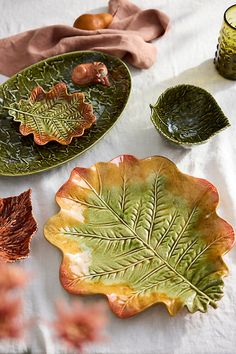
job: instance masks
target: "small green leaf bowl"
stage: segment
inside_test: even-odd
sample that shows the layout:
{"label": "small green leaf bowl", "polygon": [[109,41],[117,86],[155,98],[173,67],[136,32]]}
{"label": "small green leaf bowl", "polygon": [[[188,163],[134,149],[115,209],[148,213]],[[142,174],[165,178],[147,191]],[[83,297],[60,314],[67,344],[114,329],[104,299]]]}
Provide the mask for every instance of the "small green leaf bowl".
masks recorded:
{"label": "small green leaf bowl", "polygon": [[151,119],[158,132],[171,142],[185,147],[189,147],[207,142],[210,138],[222,130],[230,126],[230,124],[227,118],[211,94],[202,88],[191,85],[182,84],[167,89],[158,99],[155,105],[150,105],[151,109]]}

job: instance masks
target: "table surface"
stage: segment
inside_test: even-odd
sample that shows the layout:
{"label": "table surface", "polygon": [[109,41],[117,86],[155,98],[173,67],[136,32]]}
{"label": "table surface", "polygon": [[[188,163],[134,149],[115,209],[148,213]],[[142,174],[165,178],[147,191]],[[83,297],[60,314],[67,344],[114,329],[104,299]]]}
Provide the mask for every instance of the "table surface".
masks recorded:
{"label": "table surface", "polygon": [[[32,198],[34,214],[38,224],[38,231],[32,241],[30,258],[20,263],[33,274],[31,281],[24,294],[25,316],[37,316],[51,320],[54,312],[53,304],[55,299],[62,298],[68,299],[72,296],[67,294],[60,285],[58,274],[61,257],[60,252],[45,240],[43,234],[43,226],[47,219],[58,210],[54,197],[57,190],[68,178],[71,170],[76,166],[89,166],[98,161],[106,161],[124,153],[133,154],[141,158],[153,155],[163,155],[174,161],[183,172],[210,180],[218,189],[220,196],[219,215],[236,225],[236,166],[235,162],[236,150],[236,118],[236,82],[226,80],[217,73],[213,64],[213,59],[224,11],[233,2],[228,0],[145,0],[134,0],[135,4],[149,8],[155,7],[164,11],[170,16],[171,24],[168,34],[154,42],[158,51],[157,61],[153,67],[148,70],[139,70],[131,68],[133,86],[129,102],[119,121],[105,137],[88,151],[70,162],[46,172],[24,177],[0,177],[0,196],[5,197],[19,194],[29,188],[33,190]],[[90,354],[235,354],[236,342],[236,247],[225,258],[230,270],[230,275],[225,280],[225,294],[217,310],[210,308],[207,314],[197,313],[190,315],[185,309],[175,317],[170,317],[163,305],[154,306],[136,317],[124,320],[119,319],[109,312],[110,323],[107,329],[109,340],[87,350]],[[231,127],[220,133],[205,144],[187,150],[170,145],[158,135],[149,118],[150,114],[149,104],[155,102],[160,94],[167,88],[182,83],[190,83],[204,88],[213,94],[231,123]],[[79,14],[106,6],[108,1],[102,0],[7,0],[0,0],[1,16],[0,37],[5,37],[28,29],[57,23],[71,24]],[[60,346],[52,338],[51,333],[43,321],[31,328],[29,341],[33,354],[55,354],[62,353]],[[5,343],[0,346],[0,353],[17,353],[24,348],[24,343],[19,347]],[[4,82],[7,78],[0,75],[0,82]]]}

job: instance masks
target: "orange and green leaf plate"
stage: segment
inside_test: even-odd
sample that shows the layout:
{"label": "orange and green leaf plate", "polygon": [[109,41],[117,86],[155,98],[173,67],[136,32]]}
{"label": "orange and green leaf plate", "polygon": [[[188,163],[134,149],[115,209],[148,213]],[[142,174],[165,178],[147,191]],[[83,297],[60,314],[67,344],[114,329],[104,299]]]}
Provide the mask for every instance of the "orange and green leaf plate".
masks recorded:
{"label": "orange and green leaf plate", "polygon": [[45,235],[48,241],[59,248],[64,253],[60,273],[60,279],[65,289],[74,294],[103,294],[107,296],[111,308],[116,315],[122,318],[134,315],[154,304],[160,302],[165,304],[170,314],[173,315],[185,305],[190,312],[200,311],[206,312],[209,304],[215,308],[219,299],[223,296],[223,277],[229,273],[222,257],[234,244],[234,231],[228,223],[217,215],[218,194],[216,188],[206,180],[192,177],[180,172],[173,162],[163,157],[155,156],[141,160],[125,154],[109,162],[100,162],[89,168],[74,168],[69,179],[59,190],[56,195],[56,200],[62,210],[51,218],[45,225]]}
{"label": "orange and green leaf plate", "polygon": [[85,130],[91,127],[92,124],[97,120],[93,112],[93,108],[91,104],[85,102],[85,95],[80,92],[69,94],[65,83],[61,82],[52,87],[48,92],[45,92],[41,86],[35,87],[27,100],[22,99],[18,102],[11,103],[9,109],[9,114],[17,121],[21,123],[19,129],[22,135],[26,136],[33,133],[35,143],[39,145],[44,145],[51,141],[56,141],[61,144],[66,145],[71,143],[72,138],[82,136]]}

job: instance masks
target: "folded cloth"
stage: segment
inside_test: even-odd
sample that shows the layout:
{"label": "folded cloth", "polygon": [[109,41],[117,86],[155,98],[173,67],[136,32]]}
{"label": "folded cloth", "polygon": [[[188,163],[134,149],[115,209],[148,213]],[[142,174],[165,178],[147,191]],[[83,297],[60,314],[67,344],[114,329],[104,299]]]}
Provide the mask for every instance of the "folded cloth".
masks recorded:
{"label": "folded cloth", "polygon": [[109,12],[114,15],[111,25],[106,29],[91,31],[77,29],[70,26],[60,25],[54,25],[28,31],[6,38],[0,39],[0,73],[7,76],[11,76],[22,69],[41,60],[52,56],[74,51],[83,50],[96,50],[108,53],[122,58],[137,68],[148,68],[155,62],[156,56],[156,48],[150,41],[163,35],[167,29],[169,20],[167,16],[162,12],[156,9],[143,10],[138,7],[127,0],[109,0]]}

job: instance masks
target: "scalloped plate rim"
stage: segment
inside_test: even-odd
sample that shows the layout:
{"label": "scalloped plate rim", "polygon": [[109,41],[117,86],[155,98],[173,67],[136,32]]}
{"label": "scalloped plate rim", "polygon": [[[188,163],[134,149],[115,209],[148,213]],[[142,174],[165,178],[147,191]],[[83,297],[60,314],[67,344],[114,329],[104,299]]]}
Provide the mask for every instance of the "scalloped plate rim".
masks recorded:
{"label": "scalloped plate rim", "polygon": [[[36,133],[32,131],[26,133],[22,133],[21,130],[22,126],[24,125],[28,128],[27,129],[31,128],[28,124],[23,124],[21,119],[10,113],[8,114],[14,118],[12,119],[16,122],[20,122],[19,130],[20,132],[23,136],[27,136],[31,134],[33,134],[33,139],[35,144],[39,146],[41,146],[45,145],[50,142],[56,142],[62,145],[69,145],[72,141],[74,138],[78,138],[83,136],[88,129],[96,122],[96,118],[93,112],[93,111],[89,114],[94,117],[94,119],[90,124],[89,126],[83,127],[81,132],[71,136],[69,142],[60,142],[57,140],[55,134],[50,140],[49,137],[47,141],[42,143],[42,139],[41,141],[39,137],[40,143],[35,141],[35,134],[37,134],[37,131]],[[31,91],[30,95],[27,100],[23,99],[21,99],[18,103],[19,106],[21,102],[27,102],[31,104],[32,104],[32,102],[31,95],[32,97],[32,92],[37,89],[43,90],[39,93],[44,95],[43,100],[44,101],[48,100],[47,99],[47,95],[50,94],[54,93],[55,91],[56,86],[64,84],[66,96],[67,98],[76,97],[73,95],[77,94],[77,92],[69,93],[67,85],[63,82],[59,82],[59,83],[54,85],[47,91],[44,90],[42,86],[38,85]],[[92,106],[91,104],[86,102],[84,93],[81,94],[83,94],[82,99],[82,104],[90,106]],[[38,97],[35,98],[33,103],[37,102]],[[14,112],[14,107],[10,109],[9,109],[9,113],[11,110],[12,109]],[[58,100],[58,96],[56,96],[56,100]],[[39,134],[40,137],[43,134]],[[27,115],[27,112],[23,112],[26,113]]]}

